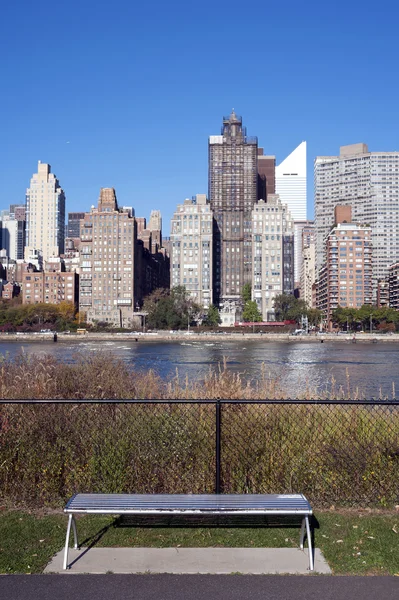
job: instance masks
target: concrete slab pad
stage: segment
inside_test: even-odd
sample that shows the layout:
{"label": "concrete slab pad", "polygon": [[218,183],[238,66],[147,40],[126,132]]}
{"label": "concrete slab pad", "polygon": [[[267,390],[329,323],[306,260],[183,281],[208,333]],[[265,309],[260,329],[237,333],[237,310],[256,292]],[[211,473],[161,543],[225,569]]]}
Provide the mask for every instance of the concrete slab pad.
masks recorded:
{"label": "concrete slab pad", "polygon": [[[303,550],[292,548],[209,548],[83,548],[79,550],[70,549],[68,557],[70,568],[65,572],[62,567],[63,561],[63,551],[56,554],[44,570],[45,573],[79,573],[102,574],[111,572],[131,574],[136,573],[210,574],[229,574],[233,573],[252,574],[310,574],[307,549]],[[331,574],[331,571],[320,550],[315,549],[315,573],[322,574]]]}

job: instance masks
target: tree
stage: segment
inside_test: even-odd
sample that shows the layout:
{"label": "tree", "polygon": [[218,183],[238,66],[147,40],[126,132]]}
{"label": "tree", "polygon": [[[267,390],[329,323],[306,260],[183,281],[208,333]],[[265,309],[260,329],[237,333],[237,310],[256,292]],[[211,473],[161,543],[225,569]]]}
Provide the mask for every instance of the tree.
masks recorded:
{"label": "tree", "polygon": [[177,286],[171,289],[173,290],[161,289],[156,290],[146,297],[143,306],[143,310],[147,312],[147,321],[148,327],[158,329],[184,329],[195,320],[196,320],[201,312],[201,307],[197,304],[186,290],[185,286]]}
{"label": "tree", "polygon": [[250,283],[245,283],[242,289],[242,293],[241,293],[244,304],[249,301],[251,301],[252,295],[252,288]]}
{"label": "tree", "polygon": [[323,313],[318,309],[312,308],[307,310],[308,324],[314,327],[319,325],[322,319]]}
{"label": "tree", "polygon": [[292,320],[299,321],[302,315],[306,315],[308,311],[306,303],[303,299],[298,299],[294,296],[289,294],[278,294],[274,299],[274,305],[276,320],[280,321],[287,320]]}
{"label": "tree", "polygon": [[259,310],[256,302],[251,300],[246,302],[244,307],[243,314],[243,320],[246,322],[261,322],[262,320],[262,315]]}
{"label": "tree", "polygon": [[220,317],[218,308],[215,305],[211,304],[208,309],[204,322],[205,325],[213,326],[217,326],[221,323],[221,319]]}

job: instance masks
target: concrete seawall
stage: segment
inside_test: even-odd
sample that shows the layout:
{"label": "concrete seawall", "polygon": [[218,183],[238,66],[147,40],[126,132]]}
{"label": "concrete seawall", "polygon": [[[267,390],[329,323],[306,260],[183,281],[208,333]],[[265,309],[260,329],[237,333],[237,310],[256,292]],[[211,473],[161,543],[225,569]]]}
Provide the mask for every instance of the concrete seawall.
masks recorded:
{"label": "concrete seawall", "polygon": [[[57,343],[75,343],[102,341],[130,341],[140,343],[169,341],[180,342],[189,340],[197,342],[214,341],[227,341],[238,342],[244,340],[262,342],[266,343],[271,342],[300,343],[306,344],[311,343],[368,343],[392,343],[399,342],[399,334],[355,334],[338,334],[306,335],[296,336],[288,334],[266,333],[223,333],[219,334],[213,333],[189,333],[185,332],[173,333],[168,332],[146,333],[99,333],[89,332],[85,334],[69,334],[57,333]],[[14,342],[27,343],[53,342],[53,334],[0,334],[0,343]]]}

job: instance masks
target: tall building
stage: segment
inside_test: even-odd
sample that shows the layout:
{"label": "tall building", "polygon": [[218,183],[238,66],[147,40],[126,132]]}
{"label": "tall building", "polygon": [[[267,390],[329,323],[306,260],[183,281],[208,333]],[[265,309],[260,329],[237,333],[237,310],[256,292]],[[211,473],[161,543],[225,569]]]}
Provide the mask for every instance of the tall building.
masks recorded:
{"label": "tall building", "polygon": [[0,223],[0,248],[5,250],[8,257],[15,260],[24,258],[25,236],[25,221],[21,220],[17,220],[14,218],[5,217]]}
{"label": "tall building", "polygon": [[369,152],[366,144],[361,143],[341,147],[339,156],[320,156],[316,158],[314,167],[315,191],[316,264],[319,270],[325,258],[325,242],[329,231],[334,224],[334,206],[339,205],[352,205],[353,221],[371,226],[373,251],[373,300],[376,301],[378,280],[387,278],[389,266],[396,261],[399,255],[399,152]]}
{"label": "tall building", "polygon": [[303,258],[301,270],[300,285],[300,298],[304,300],[309,308],[316,308],[313,305],[313,287],[316,281],[315,272],[315,244],[311,243],[309,246],[305,246],[303,250]]}
{"label": "tall building", "polygon": [[256,302],[261,313],[264,321],[275,321],[274,298],[281,293],[292,294],[294,285],[293,254],[293,222],[286,205],[282,204],[278,195],[269,195],[268,201],[259,200],[254,206],[252,212],[252,251],[253,255],[252,276],[252,297]]}
{"label": "tall building", "polygon": [[257,190],[258,172],[257,165],[258,143],[256,137],[248,137],[241,117],[233,112],[223,119],[221,135],[209,136],[209,192],[210,206],[214,216],[214,281],[213,285],[214,303],[228,312],[233,312],[240,307],[243,284],[251,283],[252,247],[251,222],[251,211],[257,199]]}
{"label": "tall building", "polygon": [[198,194],[191,200],[187,199],[183,204],[178,205],[171,222],[170,248],[171,252],[171,287],[184,286],[189,294],[199,304],[208,309],[213,301],[212,276],[213,225],[211,208],[205,194]]}
{"label": "tall building", "polygon": [[81,224],[80,235],[81,242],[80,249],[80,272],[79,311],[86,314],[87,322],[105,322],[115,326],[131,326],[135,306],[138,302],[135,287],[135,253],[137,238],[137,233],[135,219],[127,212],[120,212],[118,206],[114,188],[101,188],[97,209],[92,207],[91,212],[86,214]]}
{"label": "tall building", "polygon": [[276,192],[280,197],[282,203],[287,205],[292,217],[293,221],[304,221],[307,217],[307,197],[306,152],[306,141],[303,141],[295,150],[276,167]]}
{"label": "tall building", "polygon": [[276,158],[272,155],[264,155],[264,151],[263,148],[258,148],[258,198],[267,201],[268,196],[276,193],[275,184],[275,176]]}
{"label": "tall building", "polygon": [[300,279],[302,270],[303,258],[303,251],[306,246],[306,240],[310,242],[310,238],[314,236],[314,222],[310,220],[303,221],[294,221],[294,274],[295,288],[300,287]]}
{"label": "tall building", "polygon": [[85,216],[85,212],[68,212],[68,222],[66,230],[66,237],[70,239],[78,239],[80,236],[80,222]]}
{"label": "tall building", "polygon": [[325,268],[322,268],[322,281],[321,288],[325,290],[322,299],[318,306],[324,313],[327,323],[331,328],[332,313],[339,306],[346,308],[359,308],[365,304],[372,304],[372,248],[371,239],[372,235],[370,227],[352,221],[350,207],[337,205],[335,209],[335,219],[336,225],[332,228],[327,237],[326,248],[326,259]]}
{"label": "tall building", "polygon": [[[315,238],[314,221],[307,221],[301,229],[301,241],[300,245],[301,249],[300,256],[300,298],[305,300],[308,306],[313,308],[316,306],[314,299],[313,287],[316,281],[315,243]],[[296,225],[294,222],[294,231],[296,232]],[[297,264],[297,258],[294,264]]]}
{"label": "tall building", "polygon": [[37,173],[33,174],[29,187],[26,193],[26,237],[25,260],[33,253],[37,252],[44,261],[53,256],[58,256],[64,252],[65,226],[65,196],[55,175],[51,173],[51,165],[39,162]]}
{"label": "tall building", "polygon": [[161,211],[157,210],[152,210],[150,216],[148,228],[151,233],[151,240],[152,238],[151,249],[152,253],[157,253],[158,249],[162,247],[162,222]]}
{"label": "tall building", "polygon": [[394,309],[399,310],[399,260],[389,267],[388,281],[389,283],[389,307]]}

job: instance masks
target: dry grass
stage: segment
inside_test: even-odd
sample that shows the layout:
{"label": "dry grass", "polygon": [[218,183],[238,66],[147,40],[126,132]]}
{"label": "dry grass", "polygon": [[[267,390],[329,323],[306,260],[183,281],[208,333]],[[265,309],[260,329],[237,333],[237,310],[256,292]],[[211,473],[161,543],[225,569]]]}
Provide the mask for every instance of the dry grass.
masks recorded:
{"label": "dry grass", "polygon": [[[51,358],[19,357],[13,361],[4,360],[0,368],[0,391],[3,399],[144,399],[140,404],[3,404],[0,408],[0,487],[5,504],[18,502],[38,506],[58,506],[74,492],[213,492],[215,483],[215,404],[186,403],[169,405],[166,400],[223,399],[250,400],[283,398],[278,382],[262,375],[252,386],[224,366],[209,372],[203,382],[182,381],[177,375],[169,384],[151,372],[139,374],[129,372],[124,363],[104,354],[79,356],[74,364],[62,364]],[[382,403],[369,406],[358,404],[318,405],[286,403],[280,404],[222,404],[222,483],[224,492],[283,493],[303,492],[318,506],[390,506],[398,503],[399,473],[399,408]],[[156,404],[148,400],[162,399],[166,403]]]}

